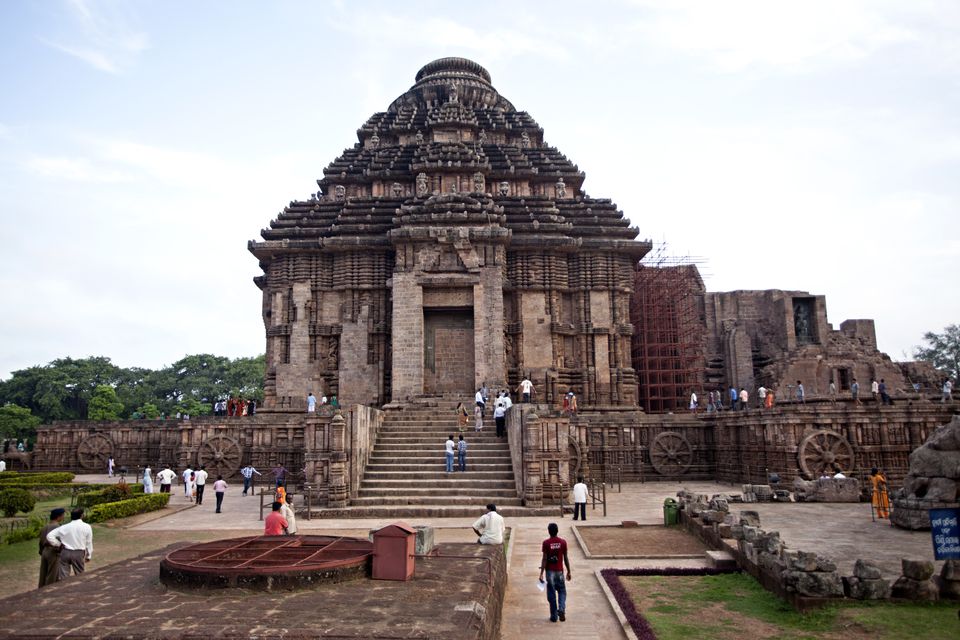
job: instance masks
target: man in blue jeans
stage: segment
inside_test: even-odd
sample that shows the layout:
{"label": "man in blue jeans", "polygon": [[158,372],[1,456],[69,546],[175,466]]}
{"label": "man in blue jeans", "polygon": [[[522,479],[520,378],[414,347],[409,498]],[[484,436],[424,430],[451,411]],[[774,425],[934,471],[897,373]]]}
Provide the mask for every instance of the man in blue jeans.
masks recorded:
{"label": "man in blue jeans", "polygon": [[446,466],[446,473],[450,473],[453,472],[453,468],[455,452],[455,443],[453,439],[453,434],[448,435],[448,439],[445,444]]}
{"label": "man in blue jeans", "polygon": [[565,609],[566,605],[566,590],[563,569],[566,565],[566,581],[572,580],[566,541],[558,536],[558,527],[556,523],[549,523],[548,528],[549,538],[542,543],[542,558],[540,569],[539,580],[543,584],[546,571],[546,589],[547,597],[550,608],[550,622],[566,621]]}

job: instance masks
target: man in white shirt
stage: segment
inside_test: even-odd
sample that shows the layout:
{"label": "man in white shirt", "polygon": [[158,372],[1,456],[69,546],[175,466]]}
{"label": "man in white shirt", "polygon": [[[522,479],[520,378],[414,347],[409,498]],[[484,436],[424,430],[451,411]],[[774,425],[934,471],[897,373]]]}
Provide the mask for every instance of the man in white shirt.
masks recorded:
{"label": "man in white shirt", "polygon": [[572,520],[586,520],[586,505],[588,497],[588,488],[582,477],[578,477],[577,482],[573,487],[574,515]]}
{"label": "man in white shirt", "polygon": [[485,506],[488,511],[473,524],[473,531],[479,536],[478,544],[503,544],[504,521],[497,511],[496,505],[492,503]]}
{"label": "man in white shirt", "polygon": [[0,460],[0,472],[2,472],[6,471],[6,463],[4,460]]}
{"label": "man in white shirt", "polygon": [[758,389],[758,405],[760,409],[764,408],[767,390],[762,384]]}
{"label": "man in white shirt", "polygon": [[167,465],[162,471],[157,474],[160,486],[160,493],[170,493],[172,481],[177,476]]}
{"label": "man in white shirt", "polygon": [[183,471],[182,475],[183,483],[184,483],[185,497],[192,498],[193,483],[190,476],[194,474],[193,468],[189,466]]}
{"label": "man in white shirt", "polygon": [[46,539],[51,546],[61,548],[58,570],[59,580],[63,580],[71,575],[71,567],[74,574],[82,574],[85,568],[85,561],[92,561],[93,547],[93,538],[91,526],[82,520],[84,513],[83,509],[74,509],[71,513],[71,522],[61,526],[49,532]]}
{"label": "man in white shirt", "polygon": [[307,398],[307,412],[314,413],[316,410],[316,397],[310,392]]}
{"label": "man in white shirt", "polygon": [[482,387],[476,391],[475,397],[475,402],[476,406],[480,408],[481,412],[481,417],[484,417],[485,411],[486,402],[484,396]]}
{"label": "man in white shirt", "polygon": [[199,470],[195,472],[196,492],[196,504],[198,505],[202,504],[202,499],[206,481],[208,477],[208,472],[205,471],[205,467],[201,465]]}
{"label": "man in white shirt", "polygon": [[522,395],[522,401],[525,403],[529,403],[531,400],[531,396],[535,390],[533,385],[529,378],[525,377],[521,382],[517,389]]}
{"label": "man in white shirt", "polygon": [[453,472],[453,464],[455,452],[455,443],[451,434],[445,444],[446,468],[446,473],[450,473]]}

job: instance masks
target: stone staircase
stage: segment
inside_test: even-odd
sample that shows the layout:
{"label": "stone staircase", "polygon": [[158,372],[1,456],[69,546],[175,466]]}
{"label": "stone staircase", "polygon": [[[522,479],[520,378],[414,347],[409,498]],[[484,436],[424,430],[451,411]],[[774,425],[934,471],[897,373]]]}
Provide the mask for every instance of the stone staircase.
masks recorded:
{"label": "stone staircase", "polygon": [[[319,517],[461,517],[482,515],[487,503],[494,502],[503,515],[543,515],[556,513],[557,509],[525,509],[518,497],[507,438],[497,438],[491,407],[487,410],[483,431],[475,433],[472,412],[474,404],[472,397],[436,396],[420,398],[401,407],[388,407],[359,489],[358,497],[351,501],[351,506],[339,509],[323,509],[318,512]],[[445,473],[445,441],[451,433],[457,441],[459,436],[454,409],[457,403],[462,401],[472,415],[463,434],[468,445],[465,472]]]}

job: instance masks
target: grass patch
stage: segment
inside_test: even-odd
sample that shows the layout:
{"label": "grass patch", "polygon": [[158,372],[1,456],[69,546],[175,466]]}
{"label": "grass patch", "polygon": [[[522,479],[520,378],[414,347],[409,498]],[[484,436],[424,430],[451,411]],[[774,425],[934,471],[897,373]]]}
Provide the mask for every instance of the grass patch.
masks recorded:
{"label": "grass patch", "polygon": [[708,638],[738,640],[745,638],[752,640],[775,639],[790,640],[849,639],[896,640],[913,637],[929,640],[956,639],[960,634],[956,603],[908,604],[845,602],[804,613],[797,612],[786,603],[764,589],[752,578],[744,573],[701,576],[619,576],[636,607],[660,640],[688,640],[692,638]]}

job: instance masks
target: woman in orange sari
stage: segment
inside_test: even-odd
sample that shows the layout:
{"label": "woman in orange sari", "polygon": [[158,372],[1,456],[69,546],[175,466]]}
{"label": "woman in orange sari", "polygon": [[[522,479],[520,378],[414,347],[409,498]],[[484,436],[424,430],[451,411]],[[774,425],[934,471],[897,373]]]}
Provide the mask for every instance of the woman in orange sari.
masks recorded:
{"label": "woman in orange sari", "polygon": [[870,478],[872,489],[872,504],[879,519],[889,519],[889,498],[886,477],[876,468],[872,468]]}

